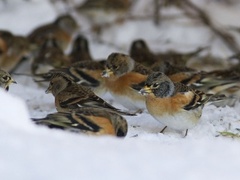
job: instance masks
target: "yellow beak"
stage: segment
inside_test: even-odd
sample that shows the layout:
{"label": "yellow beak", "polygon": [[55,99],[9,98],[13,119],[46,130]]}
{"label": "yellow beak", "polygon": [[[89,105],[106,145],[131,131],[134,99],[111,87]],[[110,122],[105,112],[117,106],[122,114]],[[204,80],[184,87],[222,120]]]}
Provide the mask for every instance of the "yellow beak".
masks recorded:
{"label": "yellow beak", "polygon": [[104,77],[109,77],[113,74],[112,70],[108,69],[107,67],[102,73],[101,76]]}
{"label": "yellow beak", "polygon": [[150,87],[146,86],[144,86],[139,92],[140,94],[145,95],[152,93],[152,91]]}
{"label": "yellow beak", "polygon": [[52,92],[52,87],[50,85],[45,92],[47,94]]}

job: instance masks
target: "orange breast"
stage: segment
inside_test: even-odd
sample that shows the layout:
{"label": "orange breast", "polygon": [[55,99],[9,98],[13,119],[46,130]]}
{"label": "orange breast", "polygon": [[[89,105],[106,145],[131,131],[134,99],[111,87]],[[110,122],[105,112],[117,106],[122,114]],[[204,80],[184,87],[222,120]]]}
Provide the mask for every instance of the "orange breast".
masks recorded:
{"label": "orange breast", "polygon": [[107,79],[106,80],[106,85],[109,90],[116,94],[125,94],[129,92],[127,91],[131,91],[133,90],[129,87],[133,84],[137,84],[141,82],[146,80],[147,76],[138,73],[132,72],[130,72],[118,78],[113,77],[113,78],[111,77]]}
{"label": "orange breast", "polygon": [[146,105],[148,110],[150,114],[159,115],[159,116],[169,114],[173,114],[182,110],[182,108],[190,102],[193,95],[193,94],[189,92],[190,93],[185,94],[181,94],[179,93],[172,97],[164,98],[157,98],[151,94],[146,97]]}
{"label": "orange breast", "polygon": [[87,116],[87,118],[88,118],[98,125],[98,126],[102,127],[101,128],[99,132],[97,132],[97,134],[102,135],[116,135],[115,129],[114,128],[109,119],[108,119],[104,117],[91,116]]}

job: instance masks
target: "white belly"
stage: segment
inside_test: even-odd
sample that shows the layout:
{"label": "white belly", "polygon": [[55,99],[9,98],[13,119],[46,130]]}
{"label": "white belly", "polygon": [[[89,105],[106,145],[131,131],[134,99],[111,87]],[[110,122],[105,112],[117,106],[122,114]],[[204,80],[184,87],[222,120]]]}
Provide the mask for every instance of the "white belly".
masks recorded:
{"label": "white belly", "polygon": [[121,96],[114,94],[111,92],[112,96],[114,97],[115,101],[127,108],[127,109],[135,111],[140,110],[145,110],[146,108],[145,100],[144,99],[142,100],[134,100],[134,101],[126,96]]}
{"label": "white belly", "polygon": [[201,116],[202,111],[201,108],[200,108],[193,111],[184,111],[186,110],[180,111],[180,112],[173,115],[167,114],[161,116],[155,117],[157,116],[153,116],[153,117],[164,125],[168,127],[173,129],[182,131],[193,128],[193,127],[197,125]]}

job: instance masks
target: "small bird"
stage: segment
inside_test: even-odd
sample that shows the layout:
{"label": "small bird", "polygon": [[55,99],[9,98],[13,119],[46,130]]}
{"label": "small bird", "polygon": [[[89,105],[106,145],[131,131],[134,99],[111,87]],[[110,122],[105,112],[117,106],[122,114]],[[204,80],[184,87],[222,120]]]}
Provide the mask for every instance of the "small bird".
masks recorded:
{"label": "small bird", "polygon": [[69,56],[71,63],[75,63],[80,61],[93,60],[93,59],[90,53],[89,48],[89,44],[87,38],[82,35],[78,35],[75,39],[73,43],[73,46],[71,51],[69,55]]}
{"label": "small bird", "polygon": [[56,68],[66,67],[70,65],[70,62],[68,57],[66,56],[65,55],[63,51],[59,46],[55,38],[48,38],[42,45],[39,50],[36,56],[33,60],[31,67],[32,73],[35,74],[46,73],[50,70]]}
{"label": "small bird", "polygon": [[12,72],[20,63],[23,59],[25,59],[30,56],[32,49],[32,47],[30,43],[26,37],[12,34],[11,32],[5,31],[0,31],[0,68],[8,72]]}
{"label": "small bird", "polygon": [[9,89],[9,85],[12,83],[16,83],[16,82],[11,76],[9,73],[0,69],[0,87],[6,90],[7,92]]}
{"label": "small bird", "polygon": [[[148,111],[156,120],[160,122],[164,125],[173,129],[177,130],[182,131],[186,130],[185,136],[187,135],[188,129],[190,129],[197,125],[201,116],[203,107],[210,99],[212,95],[206,94],[200,91],[191,88],[183,84],[179,83],[174,83],[164,74],[160,72],[155,72],[150,74],[147,79],[145,85],[139,92],[146,97],[146,106]],[[161,131],[162,133],[166,127]]]}
{"label": "small bird", "polygon": [[90,88],[74,83],[67,75],[63,73],[58,73],[60,74],[55,74],[52,78],[46,91],[46,93],[52,93],[55,98],[55,105],[58,112],[70,112],[82,106],[83,107],[94,107],[105,108],[111,111],[124,115],[136,115],[133,113],[124,112],[114,107],[96,95]]}
{"label": "small bird", "polygon": [[146,68],[140,64],[136,63],[131,57],[125,54],[119,53],[111,53],[106,60],[105,69],[102,73],[102,76],[106,78],[106,80],[105,84],[107,88],[107,90],[111,93],[115,100],[121,104],[129,109],[134,110],[141,111],[146,109],[144,96],[143,98],[139,93],[132,87],[139,84],[145,81],[149,72],[147,68]]}
{"label": "small bird", "polygon": [[171,65],[181,67],[185,67],[185,66],[189,59],[196,56],[201,52],[207,48],[205,47],[201,47],[197,49],[194,51],[186,53],[181,53],[173,51],[169,51],[161,53],[155,53],[151,51],[146,42],[142,39],[138,39],[134,41],[133,41],[130,48],[130,55],[135,61],[140,63],[148,67],[156,68],[157,67],[162,66],[165,62],[170,64]]}
{"label": "small bird", "polygon": [[152,66],[155,63],[159,61],[159,59],[149,48],[146,42],[142,39],[137,39],[132,42],[129,52],[130,56],[137,62],[142,64],[148,67]]}
{"label": "small bird", "polygon": [[57,112],[52,114],[48,114],[45,118],[38,118],[40,119],[32,118],[32,119],[36,124],[48,126],[50,128],[55,128],[89,135],[110,135],[120,137],[125,137],[128,131],[128,127],[126,119],[119,115],[119,114],[108,111],[106,109],[87,107],[81,107],[75,111],[67,113],[61,112]]}
{"label": "small bird", "polygon": [[62,50],[66,50],[68,46],[71,41],[72,37],[74,34],[79,28],[79,26],[74,18],[69,14],[58,16],[54,22],[46,24],[37,28],[31,32],[28,36],[29,41],[34,44],[38,45],[40,48],[44,42],[50,37],[52,37],[57,40],[56,41],[59,46]]}

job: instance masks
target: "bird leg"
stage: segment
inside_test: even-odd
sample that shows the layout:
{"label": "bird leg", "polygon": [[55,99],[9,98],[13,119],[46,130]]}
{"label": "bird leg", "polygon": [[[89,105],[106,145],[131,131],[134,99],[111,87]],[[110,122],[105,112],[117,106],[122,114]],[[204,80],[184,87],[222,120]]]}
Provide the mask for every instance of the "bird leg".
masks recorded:
{"label": "bird leg", "polygon": [[160,132],[161,133],[165,132],[164,131],[167,127],[166,125]]}

